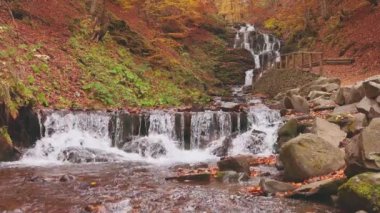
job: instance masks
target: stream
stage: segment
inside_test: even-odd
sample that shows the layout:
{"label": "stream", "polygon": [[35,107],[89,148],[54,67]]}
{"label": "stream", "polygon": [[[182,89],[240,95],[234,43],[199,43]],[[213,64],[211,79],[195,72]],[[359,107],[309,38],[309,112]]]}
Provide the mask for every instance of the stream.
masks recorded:
{"label": "stream", "polygon": [[[86,212],[88,205],[96,206],[98,212],[339,212],[334,208],[313,202],[298,200],[269,197],[258,197],[242,192],[241,188],[251,186],[252,182],[227,184],[214,181],[206,184],[198,183],[180,183],[173,181],[165,181],[165,177],[175,174],[174,166],[204,164],[215,165],[221,155],[251,154],[265,156],[273,154],[278,129],[282,122],[279,112],[270,109],[262,104],[260,100],[244,94],[244,87],[250,87],[256,70],[264,65],[262,61],[266,60],[272,63],[279,58],[280,42],[269,35],[256,32],[253,25],[241,26],[237,34],[235,48],[245,48],[251,51],[256,65],[256,69],[247,71],[244,86],[233,87],[233,101],[227,103],[216,97],[216,104],[222,105],[245,103],[249,107],[240,111],[219,111],[181,112],[177,110],[144,111],[138,114],[132,114],[124,111],[112,112],[97,112],[44,110],[40,112],[41,137],[32,149],[24,150],[22,158],[16,162],[0,164],[0,212]],[[224,147],[223,141],[235,134],[230,147]],[[219,153],[220,148],[225,148],[224,154]]]}

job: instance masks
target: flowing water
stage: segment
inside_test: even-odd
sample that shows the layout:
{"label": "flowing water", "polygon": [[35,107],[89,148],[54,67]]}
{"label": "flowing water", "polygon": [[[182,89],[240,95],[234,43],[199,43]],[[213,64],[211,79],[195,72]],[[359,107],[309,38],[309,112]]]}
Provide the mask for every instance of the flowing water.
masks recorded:
{"label": "flowing water", "polygon": [[[0,212],[84,212],[84,208],[90,204],[99,205],[98,212],[335,212],[335,209],[322,205],[301,201],[276,198],[251,196],[239,190],[248,183],[228,184],[213,182],[206,184],[197,184],[168,182],[163,179],[174,174],[173,166],[205,162],[212,165],[219,159],[215,151],[224,146],[225,139],[234,135],[231,146],[225,147],[228,155],[246,154],[271,155],[277,138],[277,130],[282,121],[279,113],[266,107],[258,99],[245,98],[242,87],[237,87],[233,93],[235,97],[242,97],[251,106],[244,111],[236,112],[213,111],[193,112],[179,112],[174,110],[162,111],[148,111],[137,114],[122,111],[116,112],[45,111],[40,113],[41,138],[33,148],[24,151],[22,158],[17,162],[0,164]],[[258,32],[253,25],[246,25],[241,28],[236,37],[235,47],[248,49],[255,59],[257,69],[265,65],[264,61],[278,60],[279,54],[280,42],[272,36]],[[254,70],[247,70],[244,86],[252,86]]]}

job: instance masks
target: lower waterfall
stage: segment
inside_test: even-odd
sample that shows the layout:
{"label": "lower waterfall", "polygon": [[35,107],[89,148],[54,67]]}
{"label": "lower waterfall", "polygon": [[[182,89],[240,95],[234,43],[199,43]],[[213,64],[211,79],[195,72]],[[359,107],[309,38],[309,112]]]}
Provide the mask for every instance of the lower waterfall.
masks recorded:
{"label": "lower waterfall", "polygon": [[129,161],[142,161],[150,163],[189,163],[213,160],[218,157],[214,155],[216,148],[223,146],[223,140],[232,135],[237,135],[232,139],[232,143],[228,149],[228,155],[245,154],[249,153],[263,155],[272,154],[277,131],[281,118],[278,112],[270,109],[263,105],[251,107],[248,112],[232,112],[214,111],[192,112],[155,111],[140,114],[91,112],[81,112],[49,111],[42,113],[42,119],[43,138],[36,143],[35,147],[26,151],[21,160],[24,163],[40,165],[42,164],[71,162],[75,163],[90,162]]}

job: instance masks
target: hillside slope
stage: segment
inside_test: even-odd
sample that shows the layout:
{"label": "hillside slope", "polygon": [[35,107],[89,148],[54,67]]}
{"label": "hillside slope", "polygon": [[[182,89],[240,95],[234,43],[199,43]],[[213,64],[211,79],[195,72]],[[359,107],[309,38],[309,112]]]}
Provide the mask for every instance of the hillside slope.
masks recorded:
{"label": "hillside slope", "polygon": [[[94,39],[94,33],[97,29],[97,14],[90,13],[92,1],[80,0],[55,1],[32,0],[28,1],[11,1],[11,3],[2,2],[0,6],[0,69],[4,79],[21,79],[25,94],[39,106],[59,108],[122,108],[138,106],[148,107],[163,106],[174,106],[195,103],[208,103],[209,95],[223,93],[223,89],[220,89],[221,81],[215,77],[215,72],[228,45],[225,22],[217,16],[212,9],[200,3],[189,9],[182,5],[168,5],[164,1],[158,2],[151,7],[136,3],[129,8],[115,1],[106,1],[104,12],[100,12],[105,18],[106,33],[100,42]],[[2,84],[7,85],[12,84],[5,80]],[[11,10],[14,17],[9,15]]]}

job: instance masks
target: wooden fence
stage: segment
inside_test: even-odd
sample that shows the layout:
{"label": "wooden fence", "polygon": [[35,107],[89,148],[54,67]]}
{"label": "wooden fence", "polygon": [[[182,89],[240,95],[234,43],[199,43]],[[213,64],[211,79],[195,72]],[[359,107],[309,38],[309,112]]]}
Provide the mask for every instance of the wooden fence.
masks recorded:
{"label": "wooden fence", "polygon": [[318,68],[320,74],[323,74],[324,56],[325,55],[321,52],[292,52],[294,53],[285,54],[281,55],[281,62],[276,63],[275,68],[276,69],[295,69],[307,71],[313,71],[313,68],[316,67]]}

